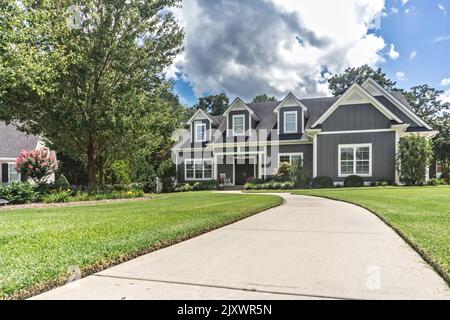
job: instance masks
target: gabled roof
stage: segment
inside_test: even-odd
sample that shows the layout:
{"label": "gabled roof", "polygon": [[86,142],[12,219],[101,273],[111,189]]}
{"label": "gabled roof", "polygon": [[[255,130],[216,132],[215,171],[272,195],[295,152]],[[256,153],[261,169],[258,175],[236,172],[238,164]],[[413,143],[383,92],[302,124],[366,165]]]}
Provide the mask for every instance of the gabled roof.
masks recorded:
{"label": "gabled roof", "polygon": [[297,104],[305,111],[307,111],[307,109],[305,105],[298,99],[296,98],[294,94],[290,93],[278,104],[274,111],[276,114],[280,109],[286,105],[286,103],[290,101],[291,98],[296,104]]}
{"label": "gabled roof", "polygon": [[396,121],[398,123],[404,123],[400,119],[375,98],[359,84],[355,83],[351,87],[347,89],[345,93],[336,100],[333,104],[318,120],[314,122],[311,128],[313,128],[324,122],[339,106],[344,105],[347,100],[349,101],[353,100],[356,102],[358,98],[362,98],[367,100],[369,102],[390,120]]}
{"label": "gabled roof", "polygon": [[37,148],[39,140],[39,137],[34,135],[28,135],[18,130],[15,126],[11,125],[7,125],[3,122],[0,122],[0,158],[7,159],[14,159],[19,156],[19,153],[23,150],[31,151]]}
{"label": "gabled roof", "polygon": [[433,129],[429,125],[412,111],[408,103],[403,94],[395,94],[391,93],[378,84],[376,81],[369,77],[361,86],[365,88],[371,87],[369,88],[376,88],[376,90],[383,95],[402,111],[408,116],[415,121],[430,130]]}
{"label": "gabled roof", "polygon": [[215,123],[214,119],[207,113],[201,109],[198,109],[195,113],[187,122],[188,125],[191,125],[192,121],[200,114],[202,115],[211,122],[214,123]]}
{"label": "gabled roof", "polygon": [[242,106],[248,111],[252,118],[258,121],[260,121],[260,119],[256,114],[243,100],[238,97],[230,104],[230,105],[224,113],[223,116],[227,116],[232,110],[235,107],[240,105],[241,106]]}

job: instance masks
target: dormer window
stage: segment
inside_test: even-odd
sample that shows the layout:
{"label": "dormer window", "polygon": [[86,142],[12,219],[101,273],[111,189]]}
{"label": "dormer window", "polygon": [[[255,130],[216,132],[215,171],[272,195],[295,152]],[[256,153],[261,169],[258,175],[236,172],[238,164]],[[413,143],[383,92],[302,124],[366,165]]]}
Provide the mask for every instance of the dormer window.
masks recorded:
{"label": "dormer window", "polygon": [[241,136],[245,135],[245,115],[233,115],[232,120],[233,135],[236,136]]}
{"label": "dormer window", "polygon": [[196,142],[206,142],[206,124],[204,123],[196,123],[195,126],[195,138]]}
{"label": "dormer window", "polygon": [[298,131],[298,115],[297,111],[287,111],[285,112],[284,113],[284,133],[297,133]]}

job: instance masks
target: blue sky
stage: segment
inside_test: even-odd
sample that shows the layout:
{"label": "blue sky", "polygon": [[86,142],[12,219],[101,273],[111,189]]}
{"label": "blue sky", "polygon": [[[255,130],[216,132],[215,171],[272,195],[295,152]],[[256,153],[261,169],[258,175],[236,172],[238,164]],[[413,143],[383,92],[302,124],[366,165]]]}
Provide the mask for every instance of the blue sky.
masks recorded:
{"label": "blue sky", "polygon": [[[265,20],[258,12],[246,4],[239,8],[243,2],[228,0],[217,1],[214,5],[203,0],[184,0],[182,11],[177,13],[184,25],[186,36],[185,42],[186,52],[176,63],[176,71],[172,77],[175,82],[175,91],[184,103],[191,105],[196,103],[199,96],[214,93],[225,92],[232,98],[237,95],[249,99],[258,92],[266,92],[279,97],[290,91],[300,97],[324,95],[326,88],[320,84],[320,68],[321,60],[314,60],[319,55],[323,55],[324,64],[333,72],[338,72],[351,64],[366,63],[380,67],[389,77],[397,82],[397,86],[407,89],[415,85],[426,83],[434,87],[450,92],[450,0],[393,0],[369,2],[361,8],[360,3],[350,0],[345,12],[340,12],[343,18],[359,20],[352,15],[371,13],[382,10],[380,29],[368,29],[357,35],[351,35],[349,30],[360,30],[361,24],[349,25],[346,34],[337,34],[341,41],[361,41],[356,46],[341,46],[339,42],[320,45],[318,40],[327,38],[327,30],[333,30],[333,26],[322,25],[331,19],[308,18],[314,15],[314,8],[303,7],[293,10],[300,22],[290,29],[293,22],[285,22],[293,17],[285,8],[281,8],[277,0],[260,0],[266,7],[263,12],[273,10],[279,15],[270,26],[256,28],[254,23],[246,25],[242,19],[230,19],[234,14],[233,10],[255,12],[255,21]],[[286,53],[276,41],[270,48],[265,47],[266,40],[270,37],[283,40],[295,38],[297,28],[301,28],[301,37],[310,37],[310,48],[288,48]],[[259,75],[265,70],[277,79],[272,81],[271,77]],[[329,14],[332,18],[334,9],[330,8],[330,13],[324,12],[324,18]],[[449,85],[441,85],[444,79],[449,79]],[[263,41],[258,42],[257,37],[262,37]],[[294,30],[290,38],[289,30]],[[284,61],[279,63],[277,56]],[[338,57],[351,57],[346,60]],[[209,19],[209,15],[218,20]],[[221,39],[218,46],[216,39]],[[258,64],[259,59],[265,63]],[[246,52],[252,53],[246,57]],[[228,60],[229,55],[234,57]],[[329,56],[335,54],[335,58]],[[299,61],[296,65],[297,56]]]}

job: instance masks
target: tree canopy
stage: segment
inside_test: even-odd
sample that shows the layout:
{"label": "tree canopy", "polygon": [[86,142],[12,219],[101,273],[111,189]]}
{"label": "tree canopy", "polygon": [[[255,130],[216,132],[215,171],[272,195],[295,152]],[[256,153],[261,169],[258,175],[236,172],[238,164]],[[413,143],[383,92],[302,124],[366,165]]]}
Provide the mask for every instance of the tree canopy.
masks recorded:
{"label": "tree canopy", "polygon": [[276,97],[272,96],[268,96],[267,94],[263,93],[253,98],[253,102],[273,102],[277,101]]}
{"label": "tree canopy", "polygon": [[375,70],[367,65],[363,65],[359,67],[348,68],[341,74],[337,74],[332,76],[328,81],[329,85],[329,89],[334,96],[338,96],[343,94],[349,87],[355,83],[362,85],[369,77],[374,80],[384,88],[390,91],[394,90],[396,83],[388,78],[385,73],[382,72],[381,67]]}
{"label": "tree canopy", "polygon": [[212,115],[222,115],[225,111],[227,108],[229,103],[229,99],[225,93],[220,93],[222,94],[215,95],[211,95],[203,97],[200,97],[198,103],[193,107],[196,109],[201,109],[211,114]]}
{"label": "tree canopy", "polygon": [[32,0],[4,2],[1,10],[0,45],[1,54],[0,83],[0,117],[7,122],[14,122],[26,131],[41,134],[60,150],[76,158],[86,159],[88,169],[89,187],[96,187],[96,173],[102,174],[104,163],[112,156],[126,152],[145,133],[147,138],[154,139],[153,144],[162,143],[161,130],[170,130],[179,124],[173,114],[173,106],[165,96],[171,87],[164,79],[164,71],[182,49],[183,33],[172,14],[165,9],[178,4],[179,0],[160,0],[150,1],[128,0],[88,0],[76,8],[79,25],[70,24],[73,10],[68,10],[72,1]]}

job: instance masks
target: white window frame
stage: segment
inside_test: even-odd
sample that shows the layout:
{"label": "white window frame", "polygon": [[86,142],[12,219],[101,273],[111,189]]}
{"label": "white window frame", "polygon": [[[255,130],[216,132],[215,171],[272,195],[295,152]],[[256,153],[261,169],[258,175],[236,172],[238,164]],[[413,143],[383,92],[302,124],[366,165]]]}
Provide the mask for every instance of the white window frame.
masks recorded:
{"label": "white window frame", "polygon": [[[186,159],[184,162],[184,175],[185,181],[204,181],[213,180],[214,178],[214,163],[212,158],[204,158],[200,159]],[[204,170],[204,165],[203,163],[208,161],[211,163],[211,177],[209,178],[205,178],[204,176],[205,168]],[[196,178],[196,171],[195,164],[202,163],[202,178]],[[188,179],[187,174],[187,166],[188,162],[192,162],[193,166],[193,177]]]}
{"label": "white window frame", "polygon": [[[373,160],[372,145],[373,144],[370,143],[366,144],[339,144],[338,147],[338,177],[347,177],[351,175],[357,175],[363,177],[372,177],[372,166]],[[368,147],[369,149],[369,173],[365,174],[360,174],[356,173],[356,149],[361,147]],[[341,149],[343,148],[352,148],[353,150],[353,173],[349,174],[343,174],[341,171]]]}
{"label": "white window frame", "polygon": [[[207,131],[206,124],[204,123],[195,123],[194,132],[194,138],[195,142],[206,142],[207,140]],[[198,138],[197,131],[199,127],[204,127],[204,134],[203,139],[199,140],[196,138]]]}
{"label": "white window frame", "polygon": [[[233,136],[245,136],[245,115],[243,114],[239,114],[237,115],[232,115],[232,128]],[[243,133],[236,133],[235,128],[235,119],[237,118],[242,118]]]}
{"label": "white window frame", "polygon": [[[298,111],[296,110],[292,110],[294,111],[285,111],[283,114],[283,133],[286,134],[298,133]],[[288,115],[292,115],[293,113],[295,116],[295,130],[287,130],[287,124],[286,120]]]}
{"label": "white window frame", "polygon": [[296,153],[279,153],[278,156],[278,164],[280,164],[281,163],[280,158],[283,156],[289,156],[289,163],[292,164],[292,157],[295,156],[300,156],[303,162],[304,158],[303,152],[298,152]]}
{"label": "white window frame", "polygon": [[[21,174],[16,171],[15,167],[15,163],[8,163],[8,183],[17,182],[21,181]],[[12,182],[11,175],[13,172],[16,176],[17,174],[17,179],[13,181]]]}

